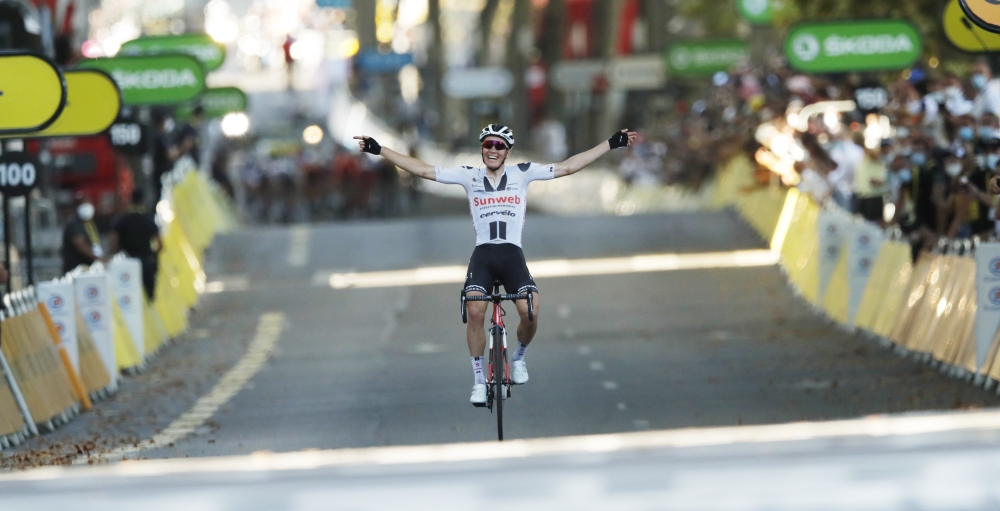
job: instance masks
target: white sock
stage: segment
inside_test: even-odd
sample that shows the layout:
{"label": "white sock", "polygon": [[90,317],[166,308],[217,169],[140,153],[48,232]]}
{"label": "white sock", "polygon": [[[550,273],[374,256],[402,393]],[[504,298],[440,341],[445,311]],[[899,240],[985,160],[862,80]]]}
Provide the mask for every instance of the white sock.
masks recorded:
{"label": "white sock", "polygon": [[518,341],[518,345],[514,352],[512,356],[512,361],[518,361],[523,360],[528,346],[522,344]]}
{"label": "white sock", "polygon": [[479,384],[482,383],[486,383],[485,376],[483,372],[483,357],[471,357],[471,361],[474,373],[475,383]]}

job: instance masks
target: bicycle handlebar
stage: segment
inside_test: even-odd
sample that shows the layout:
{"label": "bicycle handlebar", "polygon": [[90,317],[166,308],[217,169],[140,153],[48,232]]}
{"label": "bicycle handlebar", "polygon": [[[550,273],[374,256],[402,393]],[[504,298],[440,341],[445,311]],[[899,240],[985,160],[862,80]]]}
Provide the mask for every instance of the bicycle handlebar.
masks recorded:
{"label": "bicycle handlebar", "polygon": [[529,321],[534,321],[534,311],[532,293],[516,294],[501,294],[468,296],[463,292],[461,296],[462,314],[463,323],[467,323],[466,302],[471,301],[482,301],[498,303],[505,300],[513,301],[518,300],[527,300],[528,304],[528,317]]}
{"label": "bicycle handlebar", "polygon": [[511,301],[531,299],[529,294],[502,294],[500,295],[485,295],[465,296],[465,301],[495,301],[493,300],[502,301],[507,300]]}

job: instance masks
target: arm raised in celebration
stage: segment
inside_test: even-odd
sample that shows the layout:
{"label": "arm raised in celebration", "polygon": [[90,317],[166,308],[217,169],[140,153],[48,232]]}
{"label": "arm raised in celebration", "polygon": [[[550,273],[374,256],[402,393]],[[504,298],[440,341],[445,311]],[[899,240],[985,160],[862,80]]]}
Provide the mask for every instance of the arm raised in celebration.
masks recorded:
{"label": "arm raised in celebration", "polygon": [[554,164],[554,177],[557,178],[573,174],[584,168],[612,149],[630,146],[635,140],[637,136],[637,132],[629,132],[625,128],[612,136],[607,142],[603,142],[593,148],[573,156],[562,162]]}
{"label": "arm raised in celebration", "polygon": [[416,176],[433,181],[436,179],[436,168],[417,159],[380,146],[373,138],[366,136],[354,136],[353,138],[358,141],[360,149],[364,152],[381,156],[399,168]]}

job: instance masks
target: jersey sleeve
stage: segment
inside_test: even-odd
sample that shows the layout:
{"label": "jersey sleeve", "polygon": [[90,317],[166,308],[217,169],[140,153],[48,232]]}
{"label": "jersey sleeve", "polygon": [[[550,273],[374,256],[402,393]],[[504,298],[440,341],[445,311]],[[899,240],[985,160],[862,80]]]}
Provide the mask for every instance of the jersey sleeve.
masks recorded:
{"label": "jersey sleeve", "polygon": [[468,169],[461,167],[435,167],[435,181],[446,184],[459,184],[465,186],[470,174]]}
{"label": "jersey sleeve", "polygon": [[517,169],[524,174],[525,181],[544,180],[554,179],[554,164],[523,163],[517,164]]}

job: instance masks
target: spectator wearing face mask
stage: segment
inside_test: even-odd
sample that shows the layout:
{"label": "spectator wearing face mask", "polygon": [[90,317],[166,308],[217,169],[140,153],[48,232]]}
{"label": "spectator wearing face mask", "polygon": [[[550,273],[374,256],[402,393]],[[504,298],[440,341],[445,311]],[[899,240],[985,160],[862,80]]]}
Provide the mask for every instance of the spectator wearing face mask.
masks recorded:
{"label": "spectator wearing face mask", "polygon": [[96,208],[88,201],[82,198],[79,202],[75,214],[67,223],[63,232],[61,254],[63,263],[62,268],[64,273],[68,272],[81,265],[88,266],[101,258],[103,253],[97,228],[93,220]]}
{"label": "spectator wearing face mask", "polygon": [[833,192],[833,198],[843,209],[852,210],[855,176],[856,170],[864,158],[864,137],[860,131],[854,133],[850,139],[838,139],[830,149],[829,156],[836,166],[827,176]]}
{"label": "spectator wearing face mask", "polygon": [[994,78],[992,71],[989,65],[986,61],[980,60],[975,63],[973,67],[973,73],[971,80],[973,86],[977,89],[978,93],[974,101],[973,115],[978,118],[988,113],[995,116],[1000,115],[1000,80]]}
{"label": "spectator wearing face mask", "polygon": [[[991,199],[980,190],[970,179],[975,166],[969,158],[961,159],[950,155],[945,161],[945,169],[950,179],[949,187],[939,207],[939,216],[944,229],[943,235],[949,238],[968,238],[980,233],[988,220],[988,210]],[[985,199],[987,209],[983,209],[982,199]],[[988,225],[987,230],[991,230],[992,225]]]}
{"label": "spectator wearing face mask", "polygon": [[977,138],[975,148],[975,154],[983,154],[989,151],[990,146],[995,145],[1000,126],[997,116],[991,113],[985,113],[979,120],[977,130]]}

